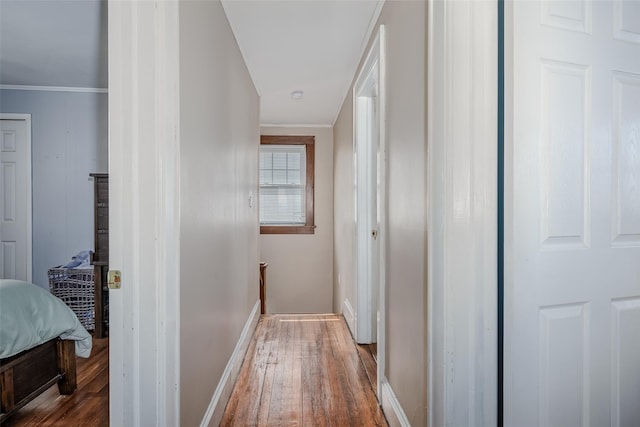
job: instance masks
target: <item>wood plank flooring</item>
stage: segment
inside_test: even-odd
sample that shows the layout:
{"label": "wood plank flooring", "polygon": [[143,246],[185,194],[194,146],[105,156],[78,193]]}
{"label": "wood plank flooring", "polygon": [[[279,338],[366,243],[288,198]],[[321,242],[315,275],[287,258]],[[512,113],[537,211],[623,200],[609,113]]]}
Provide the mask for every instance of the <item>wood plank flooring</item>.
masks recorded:
{"label": "wood plank flooring", "polygon": [[59,394],[57,385],[53,386],[2,423],[3,427],[50,426],[87,426],[100,427],[109,425],[109,380],[108,367],[109,361],[108,338],[94,339],[91,357],[87,359],[77,358],[77,376],[78,388],[72,395],[66,396]]}
{"label": "wood plank flooring", "polygon": [[[343,318],[338,315],[268,315],[261,318],[247,353],[239,378],[225,412],[221,426],[387,426],[386,422],[374,396],[375,378],[368,377],[375,374],[375,366],[372,354],[375,350],[365,346],[355,347]],[[94,339],[93,355],[88,359],[78,358],[78,388],[72,396],[60,396],[55,385],[3,423],[2,427],[49,426],[109,426],[108,393],[108,339]],[[363,362],[368,365],[366,371]]]}
{"label": "wood plank flooring", "polygon": [[221,426],[387,426],[385,418],[378,404],[364,367],[342,316],[336,315],[265,315],[260,320],[244,361],[239,377],[222,419]]}
{"label": "wood plank flooring", "polygon": [[357,347],[358,352],[362,361],[370,383],[373,389],[376,390],[377,386],[377,344],[358,344]]}

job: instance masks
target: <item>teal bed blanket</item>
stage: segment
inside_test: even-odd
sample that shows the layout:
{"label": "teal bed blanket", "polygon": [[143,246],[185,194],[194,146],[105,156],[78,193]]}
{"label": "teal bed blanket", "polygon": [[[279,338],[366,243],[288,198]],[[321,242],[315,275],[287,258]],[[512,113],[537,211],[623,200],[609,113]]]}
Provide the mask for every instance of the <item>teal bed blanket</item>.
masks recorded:
{"label": "teal bed blanket", "polygon": [[73,311],[61,300],[46,290],[31,283],[16,280],[0,279],[0,358],[9,357],[39,345],[57,337],[75,341],[76,355],[80,357],[88,358],[91,352],[92,344],[92,337],[81,324]]}

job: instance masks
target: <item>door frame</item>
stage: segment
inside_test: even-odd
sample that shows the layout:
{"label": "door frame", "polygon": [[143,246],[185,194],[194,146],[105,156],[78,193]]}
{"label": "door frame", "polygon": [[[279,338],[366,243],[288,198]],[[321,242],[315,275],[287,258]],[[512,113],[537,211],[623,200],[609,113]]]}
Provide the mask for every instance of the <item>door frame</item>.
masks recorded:
{"label": "door frame", "polygon": [[0,120],[21,120],[25,121],[26,129],[26,152],[28,160],[25,165],[26,169],[27,189],[27,224],[26,247],[26,281],[32,282],[33,258],[33,240],[32,229],[33,231],[32,202],[33,187],[32,176],[32,146],[31,123],[31,114],[15,113],[0,113]]}
{"label": "door frame", "polygon": [[[386,213],[387,207],[386,184],[386,90],[385,86],[386,76],[386,46],[385,25],[380,25],[367,54],[366,58],[355,81],[353,92],[353,138],[354,168],[356,179],[354,198],[357,214],[359,193],[367,199],[368,208],[371,209],[370,196],[370,186],[361,187],[358,183],[358,178],[362,156],[358,148],[361,138],[358,131],[360,120],[359,98],[372,98],[363,94],[372,83],[377,84],[377,99],[368,101],[366,107],[367,120],[371,119],[371,108],[375,102],[377,113],[373,115],[375,122],[368,127],[377,132],[380,157],[377,180],[380,184],[377,194],[377,203],[380,208],[378,214],[379,267],[377,272],[378,280],[378,295],[373,295],[370,276],[375,267],[371,265],[372,256],[371,247],[371,237],[368,231],[359,233],[360,216],[356,214],[354,249],[354,260],[356,264],[354,270],[356,308],[355,313],[355,326],[354,339],[360,343],[370,343],[374,337],[372,331],[375,326],[377,333],[377,396],[380,401],[382,393],[381,387],[385,377],[386,319]],[[377,296],[377,316],[374,316],[373,305]],[[367,270],[367,279],[362,281],[362,270]],[[362,261],[367,261],[368,268],[362,268]],[[370,157],[366,167],[372,167]]]}
{"label": "door frame", "polygon": [[[109,103],[109,172],[110,270],[122,272],[120,286],[109,289],[109,400],[111,425],[148,425],[167,426],[180,425],[180,250],[180,205],[179,200],[180,176],[179,77],[179,3],[155,0],[147,2],[108,1]],[[156,224],[149,228],[150,221]]]}
{"label": "door frame", "polygon": [[498,157],[497,148],[498,124],[498,0],[480,2],[445,0],[429,2],[427,14],[427,193],[427,362],[427,392],[428,426],[461,425],[492,426],[497,425],[497,291]]}
{"label": "door frame", "polygon": [[497,309],[497,370],[496,374],[497,400],[497,427],[503,427],[504,423],[504,301],[505,255],[504,249],[505,243],[505,131],[505,79],[505,0],[497,0],[498,12],[498,25],[497,62],[498,68],[497,129],[498,133],[497,138],[497,185],[498,189],[497,200]]}

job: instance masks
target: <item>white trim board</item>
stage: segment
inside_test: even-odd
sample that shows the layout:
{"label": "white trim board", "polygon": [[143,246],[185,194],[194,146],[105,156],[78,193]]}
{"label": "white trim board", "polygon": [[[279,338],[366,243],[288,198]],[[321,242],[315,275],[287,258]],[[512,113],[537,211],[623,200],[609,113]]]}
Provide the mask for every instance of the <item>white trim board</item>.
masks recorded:
{"label": "white trim board", "polygon": [[381,403],[384,414],[390,427],[412,427],[391,386],[386,378],[382,378],[380,382],[381,386]]}
{"label": "white trim board", "polygon": [[[379,258],[380,262],[379,275],[378,314],[377,340],[378,344],[377,373],[378,378],[385,378],[387,340],[386,336],[387,324],[387,279],[387,212],[388,208],[387,183],[388,166],[387,153],[387,112],[387,42],[386,29],[385,25],[380,25],[378,37],[379,61],[378,93],[379,103],[379,148],[381,165],[379,179],[381,183],[379,196],[383,203],[384,208],[380,209],[379,218]],[[382,396],[382,382],[378,381],[376,392],[378,396]],[[381,12],[383,3],[380,3],[378,14]]]}
{"label": "white trim board", "polygon": [[354,310],[348,298],[345,298],[343,304],[342,313],[348,326],[352,336],[355,341],[355,317]]}
{"label": "white trim board", "polygon": [[[360,69],[353,87],[353,150],[355,159],[359,159],[354,165],[358,184],[355,189],[356,212],[360,212],[356,220],[354,253],[355,267],[355,296],[354,337],[358,343],[378,342],[378,361],[377,366],[378,378],[383,378],[386,371],[386,279],[387,260],[386,249],[388,199],[387,194],[386,87],[386,26],[380,25],[372,41],[368,52]],[[378,239],[375,244],[371,239],[370,231],[378,228]],[[375,198],[381,208],[376,217],[370,213],[376,211],[375,205],[370,205]],[[375,388],[379,400],[382,392],[380,380]],[[377,170],[375,181],[371,183],[372,171]],[[370,143],[377,139],[377,146]],[[378,165],[375,161],[377,151]]]}
{"label": "white trim board", "polygon": [[207,410],[201,423],[201,427],[210,426],[218,426],[221,420],[237,379],[245,356],[260,316],[260,301],[258,300],[255,304],[242,332],[234,350],[226,366],[219,383],[213,395]]}
{"label": "white trim board", "polygon": [[[371,204],[378,196],[380,206],[386,206],[386,202],[382,197],[384,182],[384,134],[383,130],[385,98],[380,88],[381,58],[385,27],[381,25],[372,42],[371,47],[359,72],[353,90],[353,150],[356,161],[355,166],[356,180],[355,195],[357,216],[356,221],[356,238],[354,250],[355,268],[356,340],[359,344],[377,342],[377,326],[373,311],[384,294],[382,290],[384,275],[382,274],[385,262],[381,252],[383,248],[382,241],[384,234],[384,208],[379,211],[380,218],[372,218],[376,208]],[[377,169],[372,164],[374,149],[380,152],[380,165],[377,178],[379,189],[371,183],[372,171]],[[375,222],[379,222],[379,240],[374,243],[371,237],[371,231],[376,227]],[[373,90],[378,92],[374,97]]]}
{"label": "white trim board", "polygon": [[43,86],[19,85],[14,85],[0,84],[0,90],[12,90],[35,91],[64,92],[94,93],[108,93],[108,88],[99,88],[77,87],[65,87]]}
{"label": "white trim board", "polygon": [[180,419],[180,231],[180,109],[178,80],[179,72],[179,2],[127,2],[117,1],[108,3],[109,65],[109,174],[110,269],[121,271],[122,287],[109,291],[110,334],[109,343],[110,362],[109,371],[110,421],[112,425],[179,425]]}
{"label": "white trim board", "polygon": [[428,3],[427,113],[428,145],[427,208],[428,264],[428,344],[428,426],[454,425],[495,426],[497,422],[497,118],[498,35],[497,1],[469,2],[446,0]]}

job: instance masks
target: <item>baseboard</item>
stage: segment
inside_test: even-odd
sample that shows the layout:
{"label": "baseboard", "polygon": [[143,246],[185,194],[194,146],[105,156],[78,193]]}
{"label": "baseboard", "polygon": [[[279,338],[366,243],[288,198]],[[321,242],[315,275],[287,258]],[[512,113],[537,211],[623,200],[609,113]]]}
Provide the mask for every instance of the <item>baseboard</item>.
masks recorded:
{"label": "baseboard", "polygon": [[244,327],[240,337],[224,371],[220,381],[213,395],[209,406],[201,423],[201,427],[210,426],[218,426],[223,416],[226,405],[230,397],[247,350],[260,316],[260,301],[258,300],[255,304],[249,317]]}
{"label": "baseboard", "polygon": [[381,400],[383,411],[390,427],[412,427],[394,392],[386,377],[381,379],[382,398]]}
{"label": "baseboard", "polygon": [[342,313],[345,319],[350,331],[352,336],[355,340],[355,316],[353,308],[350,303],[351,302],[346,297],[343,303]]}

